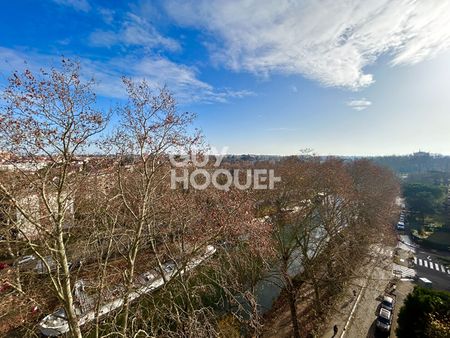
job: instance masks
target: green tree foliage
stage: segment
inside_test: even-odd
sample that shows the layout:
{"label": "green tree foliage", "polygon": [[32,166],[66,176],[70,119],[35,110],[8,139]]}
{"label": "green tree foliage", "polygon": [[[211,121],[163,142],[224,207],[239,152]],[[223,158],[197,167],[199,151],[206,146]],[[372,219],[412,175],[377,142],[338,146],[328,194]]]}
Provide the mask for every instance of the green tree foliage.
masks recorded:
{"label": "green tree foliage", "polygon": [[412,211],[421,215],[422,219],[427,215],[432,215],[440,211],[438,210],[442,205],[443,199],[445,195],[445,189],[439,186],[429,184],[417,183],[408,183],[403,186],[403,194],[411,211]]}
{"label": "green tree foliage", "polygon": [[408,295],[403,306],[400,310],[398,321],[398,327],[396,333],[398,338],[433,338],[437,337],[442,338],[450,338],[450,293],[445,291],[438,291],[419,287],[415,287],[412,293]]}

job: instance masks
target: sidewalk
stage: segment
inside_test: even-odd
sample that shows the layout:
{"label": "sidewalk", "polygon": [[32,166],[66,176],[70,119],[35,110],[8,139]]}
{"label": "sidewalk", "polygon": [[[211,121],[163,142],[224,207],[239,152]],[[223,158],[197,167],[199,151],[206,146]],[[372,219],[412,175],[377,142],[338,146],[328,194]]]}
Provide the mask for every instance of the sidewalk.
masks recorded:
{"label": "sidewalk", "polygon": [[[343,300],[337,305],[336,312],[327,322],[325,332],[319,337],[324,338],[341,338],[368,337],[373,336],[375,329],[376,314],[380,299],[379,298],[384,292],[386,286],[392,277],[392,258],[390,258],[380,256],[373,264],[367,266],[366,273],[361,272],[362,277],[356,281],[357,286],[349,288]],[[334,335],[333,328],[334,324],[338,326],[338,334]],[[357,296],[353,297],[353,289],[357,290]]]}
{"label": "sidewalk", "polygon": [[[333,316],[332,320],[327,323],[327,329],[321,337],[324,338],[329,338],[333,337],[335,338],[340,337],[342,333],[349,316],[355,305],[358,298],[361,294],[362,289],[364,281],[363,279],[358,281],[359,285],[355,285],[353,289],[357,292],[355,297],[351,288],[347,289],[338,307],[338,312]],[[334,325],[338,325],[338,331],[337,335],[334,335]]]}

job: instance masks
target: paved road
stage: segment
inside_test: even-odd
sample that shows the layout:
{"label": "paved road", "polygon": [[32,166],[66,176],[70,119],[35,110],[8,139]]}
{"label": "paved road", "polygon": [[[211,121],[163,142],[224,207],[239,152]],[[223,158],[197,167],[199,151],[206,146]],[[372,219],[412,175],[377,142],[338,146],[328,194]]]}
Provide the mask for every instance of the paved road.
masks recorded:
{"label": "paved road", "polygon": [[432,253],[419,249],[414,258],[415,268],[417,272],[417,277],[425,277],[433,282],[433,288],[443,290],[450,291],[450,269],[440,262]]}
{"label": "paved road", "polygon": [[376,320],[379,309],[381,298],[385,291],[386,286],[392,278],[392,260],[393,248],[387,247],[382,248],[378,247],[373,251],[377,254],[376,262],[371,275],[369,277],[366,288],[364,290],[346,331],[336,337],[352,338],[359,337],[364,338],[383,337],[387,337],[389,334],[382,334],[376,330]]}
{"label": "paved road", "polygon": [[[403,277],[411,276],[424,277],[433,282],[433,288],[436,289],[450,291],[450,266],[439,260],[435,252],[422,248],[411,241],[409,235],[401,234],[398,246],[401,249],[409,252],[411,256],[413,264],[408,267],[403,267],[395,266],[394,269],[401,270]],[[439,251],[439,255],[443,256],[443,253]]]}
{"label": "paved road", "polygon": [[[397,303],[394,309],[393,322],[392,329],[390,333],[391,337],[395,337],[395,329],[398,312],[402,305],[405,298],[415,285],[412,279],[415,276],[429,278],[433,283],[433,288],[445,290],[450,290],[450,273],[447,266],[438,261],[434,253],[422,249],[414,244],[407,235],[403,234],[402,235],[396,249],[403,252],[404,261],[399,264],[393,264],[392,259],[394,248],[388,247],[375,247],[373,250],[373,261],[377,261],[370,276],[352,315],[348,326],[346,330],[342,332],[342,322],[335,319],[333,323],[340,323],[338,335],[334,336],[330,328],[323,336],[323,338],[335,337],[354,338],[369,338],[388,337],[389,333],[385,334],[381,333],[376,330],[376,318],[379,311],[381,296],[385,293],[385,288],[391,278],[393,277],[395,270],[400,271],[402,277],[411,277],[410,281],[406,280],[398,282],[396,294],[397,298]],[[411,262],[408,267],[408,261],[407,257],[411,257]]]}

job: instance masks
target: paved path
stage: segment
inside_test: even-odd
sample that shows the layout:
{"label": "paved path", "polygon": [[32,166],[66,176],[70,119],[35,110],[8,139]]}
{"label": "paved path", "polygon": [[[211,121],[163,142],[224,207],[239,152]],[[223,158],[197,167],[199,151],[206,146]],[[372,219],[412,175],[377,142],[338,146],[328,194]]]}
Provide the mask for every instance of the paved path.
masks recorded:
{"label": "paved path", "polygon": [[[380,300],[380,295],[384,294],[385,287],[392,278],[392,262],[393,248],[382,247],[375,247],[372,251],[373,257],[372,264],[367,266],[366,273],[360,273],[364,277],[357,281],[358,287],[358,292],[357,297],[353,297],[351,305],[342,309],[345,311],[337,311],[327,325],[327,329],[321,338],[329,338],[333,337],[338,338],[359,338],[374,337],[375,333],[375,322],[377,315],[377,311]],[[339,329],[338,334],[334,336],[333,328],[333,324],[337,324]]]}

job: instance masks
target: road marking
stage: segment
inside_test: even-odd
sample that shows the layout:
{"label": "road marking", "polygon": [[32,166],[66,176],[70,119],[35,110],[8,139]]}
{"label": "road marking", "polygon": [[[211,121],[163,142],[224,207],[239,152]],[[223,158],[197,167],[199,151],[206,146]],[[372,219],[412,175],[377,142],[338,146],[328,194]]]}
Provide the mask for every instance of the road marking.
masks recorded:
{"label": "road marking", "polygon": [[422,258],[421,260],[419,257],[419,260],[418,258],[419,266],[422,266],[423,264]]}
{"label": "road marking", "polygon": [[434,267],[432,262],[428,262],[431,264],[429,264],[429,268],[434,270]]}
{"label": "road marking", "polygon": [[441,266],[441,271],[445,273],[446,271],[444,266],[442,264]]}
{"label": "road marking", "polygon": [[414,256],[414,264],[418,265],[417,264],[417,257]]}
{"label": "road marking", "polygon": [[448,268],[447,273],[450,274],[450,269],[449,270]]}
{"label": "road marking", "polygon": [[424,260],[423,263],[424,261],[424,266],[427,267],[428,267],[428,261]]}
{"label": "road marking", "polygon": [[369,282],[369,279],[371,279],[375,269],[373,267],[368,277],[365,281],[364,284],[359,292],[351,311],[349,317],[348,317],[343,329],[342,334],[341,332],[340,338],[342,338],[345,336],[347,328],[348,328],[351,320],[358,304],[360,300],[362,295],[367,287]]}
{"label": "road marking", "polygon": [[438,272],[439,270],[439,264],[437,263],[435,263],[435,268]]}

